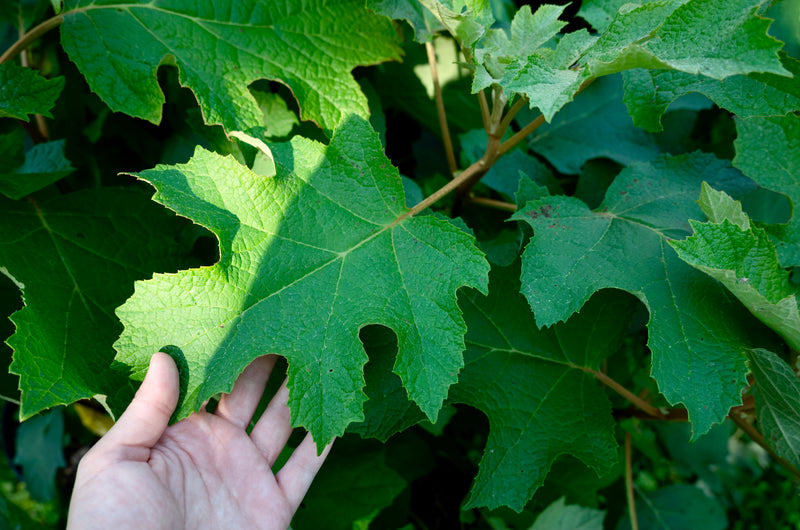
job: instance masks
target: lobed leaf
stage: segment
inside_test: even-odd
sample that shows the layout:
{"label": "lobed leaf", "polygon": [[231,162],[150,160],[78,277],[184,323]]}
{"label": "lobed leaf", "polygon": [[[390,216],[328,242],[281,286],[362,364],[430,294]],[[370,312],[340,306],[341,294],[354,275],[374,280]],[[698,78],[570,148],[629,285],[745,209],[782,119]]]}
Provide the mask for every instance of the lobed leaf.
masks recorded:
{"label": "lobed leaf", "polygon": [[254,358],[266,353],[279,353],[289,360],[288,382],[293,424],[308,428],[320,448],[353,422],[363,420],[365,351],[359,340],[359,328],[377,323],[394,329],[400,346],[394,368],[410,396],[433,421],[461,367],[465,327],[454,295],[461,285],[485,289],[488,265],[471,236],[438,216],[407,217],[400,175],[384,156],[378,136],[363,119],[354,117],[336,131],[328,147],[301,137],[273,148],[278,177],[263,178],[232,160],[198,148],[189,164],[159,167],[138,174],[158,189],[154,199],[213,231],[220,240],[220,262],[213,266],[160,276],[137,284],[134,296],[117,311],[126,328],[116,345],[119,361],[131,366],[137,379],[143,377],[151,352],[166,348],[188,366],[186,390],[177,409],[177,418],[185,417],[218,392],[229,392],[237,376]]}
{"label": "lobed leaf", "polygon": [[605,517],[605,512],[598,510],[577,505],[567,505],[564,496],[548,506],[537,518],[534,524],[529,530],[603,530],[603,521]]}
{"label": "lobed leaf", "polygon": [[581,308],[593,293],[603,288],[618,288],[634,294],[650,310],[648,344],[652,354],[652,374],[668,402],[685,404],[692,422],[695,439],[724,418],[731,407],[741,402],[740,391],[746,384],[743,351],[770,338],[716,282],[682,262],[667,241],[688,232],[688,219],[701,218],[702,213],[693,199],[699,195],[702,179],[711,180],[719,187],[737,193],[752,186],[738,171],[711,155],[695,153],[675,157],[665,156],[648,163],[636,163],[621,171],[607,191],[604,202],[594,213],[581,201],[568,197],[554,197],[530,202],[512,217],[533,226],[534,235],[523,254],[522,291],[532,307],[538,326],[549,326],[566,319]]}
{"label": "lobed leaf", "polygon": [[783,338],[792,349],[800,349],[800,314],[796,295],[800,289],[790,283],[788,271],[780,267],[775,248],[763,229],[752,226],[738,203],[725,194],[712,189],[704,183],[700,201],[702,207],[711,221],[706,223],[690,221],[695,234],[683,241],[668,241],[682,260],[719,281],[744,304],[749,311]]}
{"label": "lobed leaf", "polygon": [[0,118],[10,117],[29,122],[31,114],[37,114],[52,118],[51,110],[54,105],[64,86],[65,80],[63,76],[52,79],[47,79],[38,74],[34,69],[22,67],[10,62],[0,64]]}
{"label": "lobed leaf", "polygon": [[467,324],[465,367],[450,395],[452,401],[472,406],[484,412],[489,420],[489,436],[466,507],[483,506],[493,508],[506,505],[519,512],[542,484],[553,462],[560,454],[574,455],[601,476],[612,470],[617,459],[617,444],[614,438],[610,403],[590,372],[618,348],[633,311],[630,301],[606,292],[594,297],[577,316],[550,329],[538,329],[524,298],[519,293],[519,261],[513,267],[494,267],[491,272],[488,297],[474,291],[459,298]]}
{"label": "lobed leaf", "polygon": [[719,106],[743,118],[759,116],[783,116],[800,108],[800,61],[785,55],[781,55],[782,65],[795,76],[791,78],[770,73],[756,73],[732,76],[720,81],[703,76],[678,71],[637,69],[624,72],[625,92],[624,101],[635,125],[653,132],[662,130],[661,117],[673,101],[686,94],[695,92],[707,96]]}
{"label": "lobed leaf", "polygon": [[779,456],[783,458],[796,468],[800,467],[800,382],[797,375],[789,365],[772,352],[764,349],[754,349],[748,352],[749,366],[755,379],[753,390],[758,416],[759,427],[766,440]]}
{"label": "lobed leaf", "polygon": [[[736,154],[732,163],[761,186],[787,195],[791,201],[795,211],[800,203],[800,116],[793,114],[782,117],[761,117],[736,120],[736,125],[738,136],[734,143]],[[800,265],[800,216],[795,212],[788,224],[768,227],[768,232],[776,245],[781,266],[786,267]]]}
{"label": "lobed leaf", "polygon": [[21,400],[20,417],[24,419],[53,406],[112,392],[120,379],[109,371],[114,354],[111,346],[122,329],[113,312],[132,292],[132,281],[149,276],[153,270],[169,270],[177,267],[183,253],[176,243],[185,225],[140,193],[128,189],[82,190],[47,201],[12,201],[0,196],[0,272],[12,279],[23,292],[24,307],[11,316],[17,330],[7,342],[15,352],[10,371],[20,375]]}
{"label": "lobed leaf", "polygon": [[65,2],[64,21],[60,29],[63,48],[85,77],[90,88],[112,109],[159,124],[164,97],[155,74],[161,64],[177,65],[181,84],[192,89],[199,102],[206,124],[222,124],[226,131],[250,131],[263,125],[260,109],[246,87],[257,79],[265,78],[286,84],[298,99],[302,118],[315,121],[324,129],[331,130],[348,114],[369,115],[367,101],[350,72],[354,67],[400,58],[396,32],[388,20],[369,11],[357,0],[294,2],[290,0],[263,2],[160,0],[156,2],[107,0],[70,0]]}

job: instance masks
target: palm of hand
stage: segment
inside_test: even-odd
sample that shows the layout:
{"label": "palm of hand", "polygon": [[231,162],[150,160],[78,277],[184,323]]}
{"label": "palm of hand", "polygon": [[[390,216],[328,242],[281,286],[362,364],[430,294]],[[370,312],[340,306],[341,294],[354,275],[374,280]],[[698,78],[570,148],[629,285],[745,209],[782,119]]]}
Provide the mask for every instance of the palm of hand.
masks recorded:
{"label": "palm of hand", "polygon": [[[215,413],[200,412],[164,430],[174,405],[154,402],[145,381],[137,397],[115,427],[84,458],[80,466],[70,511],[70,526],[77,528],[99,527],[120,530],[127,528],[233,528],[286,529],[327,452],[318,458],[313,442],[307,437],[278,474],[274,475],[271,468],[291,433],[286,402],[289,393],[283,385],[249,435],[245,431],[275,360],[263,356],[244,371],[231,394],[223,397]],[[138,423],[138,432],[131,437],[127,431],[133,423]],[[153,358],[151,372],[155,363],[165,360]],[[129,435],[125,441],[119,432]],[[150,416],[137,417],[140,412]]]}

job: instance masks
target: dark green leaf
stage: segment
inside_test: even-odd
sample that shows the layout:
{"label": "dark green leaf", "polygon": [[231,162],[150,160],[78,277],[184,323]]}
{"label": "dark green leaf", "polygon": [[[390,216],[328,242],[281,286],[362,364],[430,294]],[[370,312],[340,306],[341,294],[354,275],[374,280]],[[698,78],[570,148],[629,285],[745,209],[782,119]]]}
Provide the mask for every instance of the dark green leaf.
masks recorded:
{"label": "dark green leaf", "polygon": [[531,224],[535,234],[523,254],[522,291],[530,303],[539,326],[548,326],[566,319],[581,308],[593,293],[604,288],[623,289],[637,296],[650,311],[648,345],[653,354],[652,373],[665,397],[672,403],[684,403],[689,411],[694,439],[723,419],[731,407],[741,403],[740,391],[746,384],[743,351],[770,338],[716,282],[682,262],[668,244],[668,240],[688,233],[688,219],[703,217],[694,199],[699,195],[702,179],[714,181],[717,186],[737,193],[752,187],[734,168],[710,155],[697,153],[673,157],[662,157],[650,163],[636,163],[623,170],[608,189],[604,203],[593,213],[582,201],[567,197],[555,197],[531,202],[513,217]]}
{"label": "dark green leaf", "polygon": [[69,403],[113,390],[107,370],[113,358],[112,344],[122,329],[113,311],[133,292],[133,280],[147,277],[155,270],[174,270],[181,261],[182,251],[175,242],[186,225],[142,194],[131,190],[105,189],[78,192],[45,202],[15,201],[0,197],[0,271],[12,279],[23,292],[25,307],[12,315],[17,331],[7,342],[14,349],[14,361],[10,369],[21,376],[22,399],[20,416],[24,419],[52,406]]}
{"label": "dark green leaf", "polygon": [[55,480],[57,470],[66,465],[63,453],[64,421],[62,408],[58,408],[44,414],[36,416],[21,424],[17,431],[15,463],[22,467],[24,478],[31,496],[37,501],[49,501],[55,497]]}
{"label": "dark green leaf", "polygon": [[25,159],[23,164],[10,172],[0,172],[0,193],[14,199],[20,199],[51,184],[72,173],[75,169],[64,155],[64,140],[49,142],[35,145],[25,153]]}
{"label": "dark green leaf", "polygon": [[788,224],[769,227],[768,231],[775,241],[781,265],[785,267],[800,265],[800,216],[796,213],[800,205],[800,115],[789,115],[784,117],[770,117],[741,119],[736,122],[738,137],[735,143],[736,155],[732,163],[761,186],[787,195],[792,202],[795,213]]}
{"label": "dark green leaf", "polygon": [[50,111],[64,86],[64,78],[47,79],[41,76],[33,69],[22,67],[10,62],[0,64],[0,118],[9,117],[18,119],[26,122],[30,122],[29,114],[37,114],[52,118]]}
{"label": "dark green leaf", "polygon": [[614,439],[610,404],[589,370],[598,368],[601,361],[616,350],[632,310],[630,300],[620,298],[610,291],[594,297],[578,316],[551,329],[538,330],[524,299],[519,295],[518,264],[508,268],[496,267],[492,269],[488,296],[473,292],[459,299],[468,327],[466,339],[465,367],[450,395],[453,401],[467,404],[484,412],[489,419],[490,431],[477,476],[466,505],[495,508],[506,504],[518,512],[543,482],[554,460],[561,454],[571,454],[593,468],[599,476],[612,470],[617,457],[617,445]]}

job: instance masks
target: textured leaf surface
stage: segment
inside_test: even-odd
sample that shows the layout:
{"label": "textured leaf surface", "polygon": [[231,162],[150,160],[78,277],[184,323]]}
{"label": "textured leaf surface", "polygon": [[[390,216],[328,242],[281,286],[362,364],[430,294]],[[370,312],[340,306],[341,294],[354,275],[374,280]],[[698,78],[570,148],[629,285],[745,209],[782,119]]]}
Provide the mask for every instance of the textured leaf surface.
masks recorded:
{"label": "textured leaf surface", "polygon": [[137,378],[143,377],[151,352],[166,347],[188,363],[188,389],[178,407],[178,417],[186,417],[212,395],[230,391],[237,376],[256,356],[272,352],[286,356],[289,362],[289,384],[293,424],[308,427],[320,447],[342,432],[349,423],[362,420],[365,353],[357,332],[366,324],[380,324],[394,329],[399,346],[395,368],[410,396],[430,419],[434,419],[461,366],[465,327],[454,296],[459,286],[485,287],[488,264],[468,234],[436,216],[399,219],[406,211],[400,176],[385,157],[378,137],[365,121],[355,117],[337,132],[328,147],[303,138],[272,147],[279,175],[272,179],[258,176],[233,160],[199,149],[188,165],[162,166],[139,174],[158,189],[154,199],[212,230],[219,238],[221,259],[216,265],[163,276],[137,284],[134,296],[117,312],[126,328],[116,346],[119,360],[131,366]]}
{"label": "textured leaf surface", "polygon": [[23,468],[23,474],[28,490],[33,498],[39,501],[50,501],[55,497],[56,475],[57,470],[66,465],[63,452],[64,420],[62,409],[54,409],[42,415],[34,417],[20,425],[16,437],[16,454],[13,462]]}
{"label": "textured leaf surface", "polygon": [[[723,507],[714,499],[707,496],[700,488],[685,484],[676,484],[651,492],[640,494],[636,500],[636,510],[639,530],[679,530],[688,529],[723,530],[729,526]],[[617,530],[627,530],[631,528],[630,520],[627,513],[617,526]]]}
{"label": "textured leaf surface", "polygon": [[13,199],[20,199],[51,184],[72,173],[75,169],[64,155],[64,148],[65,140],[59,140],[35,145],[25,153],[25,159],[22,165],[9,172],[0,172],[0,193]]}
{"label": "textured leaf surface", "polygon": [[662,130],[661,117],[673,101],[686,94],[695,92],[707,96],[719,106],[726,109],[743,118],[758,116],[782,116],[800,108],[800,61],[782,54],[782,65],[793,74],[793,78],[771,74],[754,73],[746,76],[742,75],[732,76],[720,81],[703,76],[676,71],[638,69],[624,72],[625,92],[624,100],[635,125],[654,132]]}
{"label": "textured leaf surface", "polygon": [[52,117],[50,111],[64,86],[65,81],[63,77],[48,79],[41,76],[33,69],[19,66],[11,62],[0,64],[0,118],[10,117],[28,122],[31,114],[38,114],[48,117]]}
{"label": "textured leaf surface", "polygon": [[330,455],[321,471],[314,481],[300,508],[292,520],[292,528],[296,530],[350,530],[356,527],[356,520],[366,525],[375,517],[380,510],[390,505],[393,501],[407,485],[406,481],[395,471],[386,464],[386,451],[382,448],[374,449],[364,452],[342,454],[338,448]]}
{"label": "textured leaf surface", "polygon": [[429,12],[464,46],[470,46],[483,36],[487,28],[491,26],[494,20],[489,0],[419,0],[419,3],[426,7]]}
{"label": "textured leaf surface", "polygon": [[713,190],[704,184],[699,204],[711,221],[707,223],[690,221],[694,234],[685,241],[669,241],[682,260],[719,281],[740,300],[751,313],[785,339],[791,348],[800,351],[800,314],[796,296],[799,289],[789,282],[789,273],[779,265],[775,248],[764,230],[750,225],[749,221],[739,205],[724,193]]}
{"label": "textured leaf surface", "polygon": [[132,281],[150,276],[153,270],[174,270],[180,263],[175,241],[185,224],[138,192],[108,189],[78,192],[46,202],[0,200],[0,271],[10,277],[22,290],[25,306],[11,316],[17,331],[7,342],[14,350],[13,372],[19,374],[22,393],[20,415],[24,419],[46,408],[109,392],[110,376],[106,373],[114,355],[112,345],[122,329],[113,312],[132,292]]}
{"label": "textured leaf surface", "polygon": [[576,505],[567,505],[563,497],[546,508],[537,518],[534,524],[529,530],[602,530],[605,513],[601,511]]}
{"label": "textured leaf surface", "polygon": [[194,90],[207,124],[222,124],[227,131],[247,131],[263,125],[260,110],[246,86],[258,79],[264,78],[285,83],[298,99],[302,118],[312,120],[330,131],[347,113],[369,116],[367,102],[350,72],[355,66],[372,64],[399,57],[396,34],[389,21],[369,11],[358,0],[296,2],[292,1],[260,2],[161,0],[157,2],[135,2],[72,0],[65,3],[64,22],[60,29],[62,46],[86,78],[89,85],[111,109],[158,123],[164,98],[156,78],[156,70],[160,64],[175,64],[179,67],[181,84]]}
{"label": "textured leaf surface", "polygon": [[781,265],[785,267],[800,265],[800,216],[797,211],[800,206],[800,116],[790,115],[783,117],[753,118],[737,120],[737,139],[734,144],[737,153],[732,163],[749,177],[762,186],[787,195],[793,204],[794,214],[787,225],[769,227],[768,231],[775,240]]}
{"label": "textured leaf surface", "polygon": [[667,68],[723,80],[729,76],[754,72],[767,72],[787,76],[791,74],[779,63],[778,52],[783,43],[766,34],[771,21],[757,15],[755,10],[767,0],[733,0],[725,2],[714,0],[665,0],[639,4],[623,4],[614,19],[592,48],[584,55],[581,62],[587,66],[590,75],[598,76],[635,68]]}
{"label": "textured leaf surface", "polygon": [[740,391],[745,385],[744,350],[764,339],[749,317],[716,282],[682,262],[668,244],[667,239],[689,234],[688,218],[703,218],[695,199],[699,195],[702,179],[712,181],[715,186],[737,193],[752,186],[738,171],[711,155],[696,153],[674,157],[662,157],[650,163],[636,163],[621,172],[607,191],[604,202],[594,213],[581,201],[568,197],[555,197],[531,202],[513,218],[528,222],[534,229],[534,236],[523,254],[522,289],[532,308],[538,325],[549,326],[577,312],[595,291],[605,288],[623,289],[637,296],[650,311],[648,345],[652,353],[652,374],[666,398],[672,403],[684,403],[689,412],[695,438],[723,419],[731,407],[741,402]]}
{"label": "textured leaf surface", "polygon": [[551,124],[542,125],[529,140],[530,149],[546,157],[561,173],[576,174],[589,159],[602,157],[609,158],[624,165],[637,161],[647,161],[658,155],[659,148],[651,136],[635,126],[622,103],[622,83],[618,75],[597,80],[576,97],[575,101],[558,114]]}
{"label": "textured leaf surface", "polygon": [[755,378],[753,392],[756,403],[759,427],[766,440],[779,456],[791,463],[795,468],[800,467],[800,382],[796,373],[773,352],[762,349],[755,349],[748,352],[749,366]]}
{"label": "textured leaf surface", "polygon": [[464,368],[450,396],[453,401],[467,404],[484,412],[489,420],[490,432],[478,472],[466,506],[484,506],[495,508],[505,504],[518,512],[542,484],[554,460],[561,454],[571,454],[593,468],[599,476],[612,469],[617,458],[617,445],[614,438],[610,402],[587,369],[596,369],[604,358],[615,352],[632,313],[632,304],[608,291],[592,299],[581,313],[568,322],[539,331],[524,298],[519,294],[518,265],[506,268],[497,267],[492,270],[488,297],[475,292],[461,297],[460,302],[468,327]]}

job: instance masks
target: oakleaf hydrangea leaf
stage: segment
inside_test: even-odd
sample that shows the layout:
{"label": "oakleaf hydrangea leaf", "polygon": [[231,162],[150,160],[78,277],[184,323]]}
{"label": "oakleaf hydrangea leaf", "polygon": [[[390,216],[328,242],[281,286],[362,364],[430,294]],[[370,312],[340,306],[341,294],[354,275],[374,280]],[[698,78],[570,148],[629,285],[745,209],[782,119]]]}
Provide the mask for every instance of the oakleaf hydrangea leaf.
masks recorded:
{"label": "oakleaf hydrangea leaf", "polygon": [[712,189],[704,183],[700,201],[701,206],[712,221],[705,223],[689,221],[695,233],[684,241],[668,241],[682,260],[719,281],[740,300],[751,313],[785,339],[791,348],[800,351],[800,314],[796,296],[799,289],[790,283],[788,271],[780,267],[775,248],[764,230],[751,225],[739,204],[725,194]]}
{"label": "oakleaf hydrangea leaf", "polygon": [[187,225],[139,192],[117,189],[79,191],[44,202],[0,199],[0,271],[13,280],[22,291],[25,307],[10,316],[17,330],[7,342],[15,352],[11,371],[20,375],[21,400],[20,417],[25,419],[45,409],[114,390],[108,370],[114,356],[112,345],[122,329],[113,311],[132,293],[134,280],[147,277],[155,270],[173,270],[179,266],[181,253],[175,241]]}
{"label": "oakleaf hydrangea leaf", "polygon": [[686,94],[696,92],[705,95],[718,105],[744,118],[759,116],[782,116],[800,108],[800,61],[783,54],[781,60],[783,66],[793,74],[793,78],[767,73],[756,73],[732,76],[720,81],[703,76],[671,70],[657,70],[637,69],[624,72],[625,92],[624,101],[636,125],[653,132],[662,130],[661,117],[673,101]]}
{"label": "oakleaf hydrangea leaf", "polygon": [[199,2],[172,0],[122,2],[116,1],[69,0],[65,4],[64,21],[60,29],[63,48],[85,77],[90,87],[111,108],[158,124],[164,97],[157,82],[156,71],[160,64],[178,65],[181,84],[192,89],[201,107],[206,123],[223,125],[227,131],[248,131],[263,125],[260,110],[246,86],[258,79],[264,78],[285,83],[298,99],[302,118],[314,121],[329,131],[348,113],[369,116],[367,102],[350,72],[354,67],[399,58],[397,35],[389,20],[370,12],[359,0],[298,2],[290,0],[263,2],[248,0],[242,2],[206,0]]}
{"label": "oakleaf hydrangea leaf", "polygon": [[776,245],[781,266],[786,267],[800,265],[800,216],[797,211],[800,206],[800,116],[792,114],[784,117],[762,117],[737,120],[736,124],[738,136],[734,144],[736,155],[732,163],[761,186],[787,195],[793,204],[794,213],[788,224],[767,227],[768,232]]}
{"label": "oakleaf hydrangea leaf", "polygon": [[18,119],[28,122],[31,114],[37,114],[52,118],[50,111],[64,86],[65,81],[63,77],[47,79],[38,74],[35,70],[17,65],[11,62],[0,64],[0,118],[9,117]]}
{"label": "oakleaf hydrangea leaf", "polygon": [[715,0],[662,0],[639,4],[623,4],[617,15],[595,44],[580,61],[588,67],[587,75],[599,76],[634,68],[668,68],[721,80],[733,75],[764,72],[787,76],[792,74],[781,65],[777,54],[783,44],[766,33],[771,21],[757,15],[758,8],[767,0],[734,0],[723,2]]}
{"label": "oakleaf hydrangea leaf", "polygon": [[510,267],[492,267],[488,297],[474,291],[459,299],[468,327],[466,339],[465,367],[450,395],[451,400],[478,408],[489,418],[489,436],[466,507],[483,506],[493,508],[506,505],[519,512],[542,484],[554,460],[562,454],[574,455],[600,475],[610,472],[617,459],[617,444],[614,438],[610,402],[589,371],[598,368],[603,359],[616,351],[635,307],[627,297],[608,291],[593,298],[579,315],[550,329],[538,329],[526,301],[519,293],[519,262]]}
{"label": "oakleaf hydrangea leaf", "polygon": [[22,165],[9,172],[0,172],[0,193],[13,199],[20,199],[51,184],[72,173],[75,169],[64,155],[64,149],[65,139],[35,145],[25,153],[25,159]]}
{"label": "oakleaf hydrangea leaf", "polygon": [[438,216],[406,217],[402,184],[397,171],[383,154],[379,137],[362,118],[353,118],[336,131],[328,147],[298,136],[289,144],[271,146],[278,172],[276,178],[261,177],[234,161],[199,148],[189,164],[159,167],[138,174],[158,189],[154,199],[213,231],[220,240],[220,261],[214,266],[155,276],[151,281],[137,283],[135,295],[117,311],[126,329],[117,343],[118,360],[132,367],[135,379],[143,377],[151,353],[162,348],[184,358],[189,367],[186,393],[178,406],[177,418],[186,417],[216,393],[230,391],[238,374],[258,355],[277,352],[289,360],[288,381],[293,424],[307,427],[320,447],[343,432],[350,422],[363,420],[365,352],[359,338],[359,329],[370,323],[391,327],[399,337],[395,368],[410,396],[428,417],[434,420],[463,363],[463,335],[466,329],[456,302],[456,290],[462,286],[485,288],[489,266],[470,235]]}
{"label": "oakleaf hydrangea leaf", "polygon": [[797,468],[800,466],[800,381],[791,367],[774,353],[764,349],[754,349],[748,352],[749,366],[755,378],[753,390],[757,411],[759,427],[766,440],[776,453]]}
{"label": "oakleaf hydrangea leaf", "polygon": [[697,438],[726,416],[731,407],[741,402],[740,391],[746,384],[743,351],[771,337],[717,282],[682,262],[668,243],[669,239],[689,234],[688,218],[703,218],[695,199],[699,195],[702,179],[712,181],[715,186],[735,193],[750,189],[752,184],[727,163],[707,154],[694,153],[673,157],[661,157],[649,163],[635,163],[623,170],[608,189],[603,202],[595,212],[575,198],[558,196],[531,202],[513,217],[532,225],[534,234],[523,255],[522,291],[531,305],[538,325],[547,326],[566,319],[581,308],[594,292],[606,288],[624,289],[640,299],[650,311],[648,345],[652,353],[652,374],[666,398],[672,403],[684,403],[693,424],[693,437]]}

